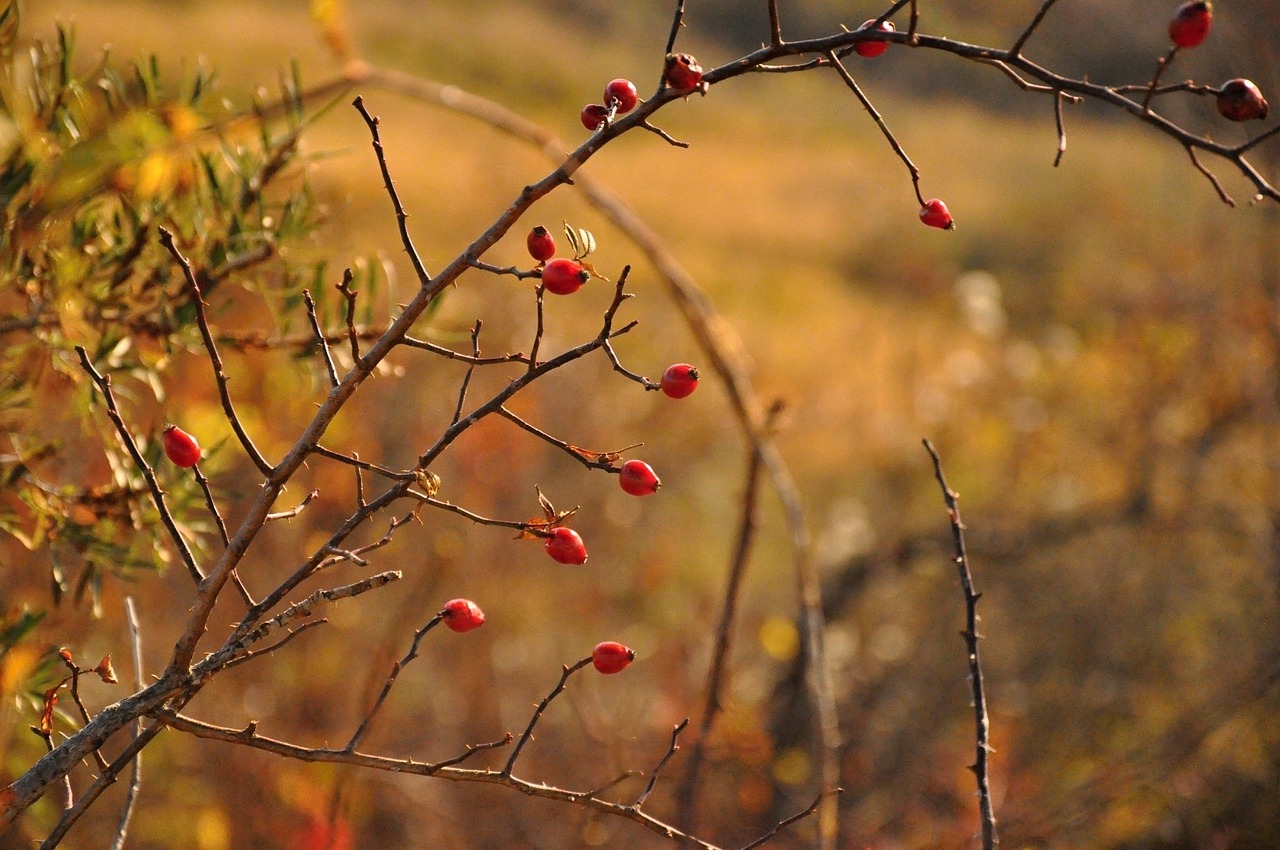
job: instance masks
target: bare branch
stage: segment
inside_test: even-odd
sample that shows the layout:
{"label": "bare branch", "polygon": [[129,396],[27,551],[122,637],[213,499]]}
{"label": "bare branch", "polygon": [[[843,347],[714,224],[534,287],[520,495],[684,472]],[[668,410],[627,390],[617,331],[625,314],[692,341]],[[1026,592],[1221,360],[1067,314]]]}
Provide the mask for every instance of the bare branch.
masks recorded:
{"label": "bare branch", "polygon": [[976,734],[976,761],[971,767],[977,780],[984,850],[995,850],[998,840],[988,774],[988,756],[991,751],[989,740],[989,724],[983,675],[980,661],[977,604],[981,596],[974,588],[964,537],[964,526],[959,513],[958,496],[947,484],[942,468],[939,454],[927,438],[923,443],[932,460],[935,476],[941,489],[950,521],[955,551],[954,561],[958,570],[966,605],[966,626],[962,633],[968,652],[969,676],[972,692]]}

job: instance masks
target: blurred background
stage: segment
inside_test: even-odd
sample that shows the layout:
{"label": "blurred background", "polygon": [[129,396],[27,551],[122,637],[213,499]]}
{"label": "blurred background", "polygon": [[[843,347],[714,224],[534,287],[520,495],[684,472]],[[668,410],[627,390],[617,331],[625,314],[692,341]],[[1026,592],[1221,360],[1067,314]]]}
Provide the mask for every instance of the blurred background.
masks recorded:
{"label": "blurred background", "polygon": [[[1067,152],[1058,168],[1052,98],[1022,91],[996,69],[896,45],[875,61],[850,57],[849,68],[959,224],[954,234],[921,227],[907,170],[834,73],[740,77],[658,113],[657,122],[690,149],[632,132],[593,158],[585,171],[635,206],[742,337],[760,398],[787,402],[778,442],[800,485],[822,571],[842,737],[842,848],[970,848],[977,825],[962,606],[941,499],[920,438],[934,441],[961,500],[981,604],[997,812],[1005,848],[1273,848],[1280,843],[1280,620],[1279,210],[1228,169],[1206,160],[1239,204],[1229,209],[1173,140],[1092,103],[1066,107]],[[435,761],[522,727],[561,669],[607,638],[636,647],[639,660],[621,677],[580,676],[553,706],[521,763],[521,775],[581,790],[658,761],[675,722],[701,714],[715,623],[741,508],[746,443],[714,379],[682,403],[640,390],[595,356],[552,375],[512,404],[527,420],[573,444],[607,451],[634,444],[663,479],[661,494],[641,501],[500,420],[474,427],[438,465],[442,497],[482,514],[520,520],[538,514],[535,484],[560,507],[584,506],[576,523],[592,553],[585,568],[554,565],[536,545],[447,513],[425,513],[372,558],[372,570],[403,569],[405,581],[323,612],[331,621],[275,655],[225,675],[189,707],[194,716],[315,746],[344,742],[419,627],[452,596],[476,599],[490,623],[472,635],[432,632],[366,740],[364,749]],[[148,751],[132,848],[313,848],[335,799],[343,826],[331,847],[656,846],[639,826],[497,789],[313,766],[167,733]],[[303,133],[304,171],[324,223],[285,249],[298,264],[326,260],[321,312],[340,327],[333,285],[350,265],[365,279],[370,324],[383,323],[416,288],[353,94],[380,117],[387,157],[427,268],[439,269],[549,167],[536,151],[475,120],[383,90],[353,86]],[[585,136],[577,114],[615,76],[632,78],[645,97],[658,83],[672,5],[567,0],[418,3],[369,0],[346,9],[351,46],[367,62],[461,87],[514,109],[574,145]],[[796,578],[778,501],[766,487],[760,534],[745,586],[724,713],[712,738],[700,801],[702,838],[739,847],[811,800],[817,787],[812,724],[799,673]],[[130,667],[122,598],[138,600],[147,673],[158,673],[192,596],[186,570],[113,569],[78,583],[80,554],[59,542],[33,550],[0,538],[0,615],[47,612],[0,661],[0,772],[12,778],[41,754],[30,697],[51,647]],[[26,35],[52,39],[55,21],[74,26],[82,65],[151,56],[175,82],[210,67],[233,110],[272,97],[296,60],[304,90],[341,75],[304,2],[42,2],[26,8]],[[450,421],[463,368],[416,352],[400,352],[333,425],[324,444],[398,469],[409,464]],[[641,322],[616,348],[629,369],[655,378],[668,363],[701,359],[664,286],[627,239],[566,188],[547,199],[486,259],[525,266],[524,225],[572,223],[596,233],[595,266],[610,277],[635,263],[621,319]],[[1058,4],[1025,52],[1058,72],[1116,84],[1146,82],[1165,49],[1170,2]],[[203,464],[233,525],[256,480],[223,418],[207,361],[195,347],[166,359],[163,390],[118,378],[127,416],[141,434],[176,420],[214,450]],[[226,352],[232,391],[249,430],[269,459],[285,451],[327,387],[319,360],[290,350]],[[1238,75],[1280,91],[1279,12],[1271,0],[1224,2],[1209,42],[1179,56],[1165,78],[1216,85]],[[415,334],[462,350],[478,317],[486,354],[527,349],[534,323],[529,286],[470,272]],[[285,500],[317,487],[322,496],[295,520],[271,525],[240,572],[252,588],[289,573],[350,510],[354,481],[345,466],[313,464]],[[92,484],[110,476],[79,422],[60,413],[77,388],[46,372],[30,411],[6,423],[69,445],[43,471],[51,481]],[[756,47],[767,32],[764,4],[705,0],[691,5],[678,45],[712,68]],[[1037,2],[922,3],[922,31],[982,44],[1009,45],[1039,7]],[[217,304],[211,321],[222,331],[305,333],[305,315],[249,287]],[[546,351],[590,339],[611,293],[596,284],[547,306]],[[790,38],[854,28],[882,8],[800,0],[780,4]],[[1185,95],[1157,101],[1163,114],[1229,143],[1258,130],[1220,121],[1210,99]],[[112,830],[122,789],[113,789],[62,846],[97,847]],[[199,500],[172,467],[160,470],[189,523],[208,529]],[[45,800],[5,842],[19,848],[46,834],[57,813]],[[670,817],[682,764],[677,756],[649,806]],[[1253,160],[1275,183],[1280,152],[1274,139]],[[504,385],[507,372],[478,371],[470,398]],[[811,823],[776,838],[776,847],[811,846]],[[350,564],[331,570],[323,586],[355,581],[367,572]],[[122,692],[84,688],[93,708]],[[240,614],[229,602],[214,630]]]}

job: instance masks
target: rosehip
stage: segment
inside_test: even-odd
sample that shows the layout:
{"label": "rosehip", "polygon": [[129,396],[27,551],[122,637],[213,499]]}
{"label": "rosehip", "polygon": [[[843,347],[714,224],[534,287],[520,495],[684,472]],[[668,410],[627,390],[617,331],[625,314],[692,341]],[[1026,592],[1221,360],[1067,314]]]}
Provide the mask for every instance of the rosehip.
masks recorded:
{"label": "rosehip", "polygon": [[1169,25],[1169,35],[1171,40],[1177,47],[1184,48],[1195,47],[1204,41],[1211,27],[1213,15],[1212,3],[1207,0],[1192,0],[1181,5],[1176,11]]}
{"label": "rosehip", "polygon": [[635,85],[628,80],[619,78],[608,83],[604,91],[603,100],[606,106],[613,101],[617,101],[616,109],[618,113],[626,113],[632,110],[638,104],[638,94]]}
{"label": "rosehip", "polygon": [[592,662],[595,668],[602,674],[614,674],[622,671],[635,659],[635,652],[619,642],[607,641],[599,644],[594,649],[592,655]]}
{"label": "rosehip", "polygon": [[458,598],[448,601],[440,613],[446,626],[457,633],[466,632],[478,628],[484,624],[485,618],[483,611],[471,600]]}
{"label": "rosehip", "polygon": [[541,277],[545,288],[554,294],[561,295],[571,294],[577,291],[590,279],[590,275],[579,262],[565,258],[559,258],[548,261],[542,270]]}
{"label": "rosehip", "polygon": [[[859,55],[866,58],[873,58],[881,55],[888,49],[889,43],[884,41],[865,41],[854,44],[854,51]],[[892,22],[885,20],[877,29],[884,32],[893,32],[897,29]],[[866,28],[875,23],[875,19],[871,19],[864,22],[861,28]]]}
{"label": "rosehip", "polygon": [[533,258],[539,262],[545,262],[554,256],[556,247],[554,239],[545,226],[537,225],[528,234],[526,242],[528,251]]}
{"label": "rosehip", "polygon": [[698,386],[699,373],[696,368],[688,364],[673,364],[665,370],[660,383],[662,392],[671,398],[678,399],[685,398],[694,392]]}
{"label": "rosehip", "polygon": [[577,532],[563,525],[552,530],[544,545],[546,551],[551,558],[559,563],[571,565],[580,565],[586,562],[588,555],[584,544]]}
{"label": "rosehip", "polygon": [[162,439],[164,451],[169,460],[180,467],[188,468],[197,464],[202,454],[198,443],[194,437],[171,423],[164,427],[162,434]]}
{"label": "rosehip", "polygon": [[944,202],[938,199],[929,199],[919,211],[920,221],[929,226],[949,230],[955,229],[955,224]]}
{"label": "rosehip", "polygon": [[599,104],[589,104],[583,107],[580,117],[583,124],[586,129],[593,131],[597,130],[608,118],[608,110],[606,106]]}
{"label": "rosehip", "polygon": [[1224,83],[1217,97],[1216,105],[1220,114],[1232,121],[1243,121],[1266,118],[1269,111],[1269,105],[1257,86],[1249,80],[1237,78]]}
{"label": "rosehip", "polygon": [[619,474],[619,483],[622,490],[631,495],[638,496],[643,496],[656,493],[661,485],[660,480],[650,466],[642,461],[633,459],[624,463]]}
{"label": "rosehip", "polygon": [[703,70],[701,66],[693,56],[684,53],[667,55],[664,73],[664,82],[670,87],[679,91],[691,92],[702,84]]}

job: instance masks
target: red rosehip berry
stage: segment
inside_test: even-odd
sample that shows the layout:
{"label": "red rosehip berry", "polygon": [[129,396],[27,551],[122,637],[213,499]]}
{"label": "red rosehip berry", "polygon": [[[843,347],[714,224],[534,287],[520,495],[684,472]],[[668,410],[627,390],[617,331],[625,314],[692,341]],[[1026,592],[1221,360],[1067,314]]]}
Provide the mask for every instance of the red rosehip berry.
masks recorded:
{"label": "red rosehip berry", "polygon": [[651,467],[647,463],[633,459],[624,463],[619,473],[619,483],[622,490],[630,495],[643,496],[656,493],[661,485],[660,480]]}
{"label": "red rosehip berry", "polygon": [[619,78],[609,82],[604,91],[603,101],[606,106],[615,100],[617,112],[621,114],[631,111],[638,104],[638,94],[635,85],[628,80]]}
{"label": "red rosehip berry", "polygon": [[1230,120],[1238,122],[1266,118],[1269,112],[1269,105],[1259,89],[1253,82],[1246,79],[1236,78],[1224,83],[1217,97],[1216,103],[1219,113]]}
{"label": "red rosehip berry", "polygon": [[446,626],[457,633],[466,632],[478,628],[484,624],[485,616],[482,610],[471,600],[459,598],[448,601],[440,613]]}
{"label": "red rosehip berry", "polygon": [[662,392],[668,396],[675,399],[685,398],[696,390],[700,374],[696,368],[688,364],[673,364],[665,370],[660,383]]}
{"label": "red rosehip berry", "polygon": [[635,652],[621,643],[610,641],[599,643],[594,649],[592,655],[592,662],[596,670],[605,675],[621,672],[635,659]]}
{"label": "red rosehip berry", "polygon": [[1195,47],[1203,42],[1207,36],[1211,27],[1213,16],[1212,3],[1207,0],[1192,0],[1179,6],[1169,25],[1169,35],[1172,42],[1179,48]]}
{"label": "red rosehip berry", "polygon": [[[889,48],[889,43],[885,41],[865,41],[854,44],[854,51],[859,55],[866,58],[873,58],[881,55]],[[893,32],[897,29],[892,22],[885,20],[877,29],[884,32]],[[860,29],[868,27],[875,23],[875,19],[871,19],[864,22]]]}
{"label": "red rosehip berry", "polygon": [[606,122],[609,116],[609,112],[606,106],[599,104],[589,104],[583,107],[580,117],[585,128],[591,131],[595,131]]}
{"label": "red rosehip berry", "polygon": [[553,294],[562,295],[572,294],[580,289],[582,285],[590,279],[590,275],[579,262],[565,258],[558,258],[548,261],[542,270],[541,277],[546,289]]}
{"label": "red rosehip berry", "polygon": [[919,211],[919,215],[922,222],[929,226],[947,230],[955,230],[955,224],[944,202],[938,199],[929,199]]}
{"label": "red rosehip berry", "polygon": [[664,80],[666,85],[678,91],[690,92],[698,88],[702,84],[703,71],[702,67],[694,57],[687,53],[667,55],[664,72]]}
{"label": "red rosehip berry", "polygon": [[549,556],[559,563],[571,565],[580,565],[585,563],[588,557],[585,545],[577,532],[563,525],[552,530],[551,536],[547,538],[544,547]]}
{"label": "red rosehip berry", "polygon": [[163,449],[168,459],[179,467],[188,468],[197,464],[202,454],[198,443],[194,437],[171,423],[164,427],[162,434]]}
{"label": "red rosehip berry", "polygon": [[546,227],[537,224],[529,233],[526,241],[528,252],[538,262],[545,262],[554,256],[556,247],[554,239]]}

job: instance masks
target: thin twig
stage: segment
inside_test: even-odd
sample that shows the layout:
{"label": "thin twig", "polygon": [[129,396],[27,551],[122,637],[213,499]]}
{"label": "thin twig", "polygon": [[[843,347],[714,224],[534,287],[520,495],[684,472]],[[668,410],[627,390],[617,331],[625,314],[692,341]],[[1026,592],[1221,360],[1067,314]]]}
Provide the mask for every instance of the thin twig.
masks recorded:
{"label": "thin twig", "polygon": [[311,449],[315,454],[367,471],[374,472],[387,478],[397,481],[413,481],[415,476],[410,472],[398,471],[362,460],[353,455],[347,455],[327,448],[318,444]]}
{"label": "thin twig", "polygon": [[[110,850],[122,850],[128,833],[128,829],[140,789],[142,776],[141,769],[142,755],[140,750],[133,760],[130,780]],[[130,632],[135,689],[141,690],[144,686],[143,681],[142,649],[139,622],[133,596],[127,596],[124,601],[127,625]],[[136,741],[142,732],[142,719],[140,715],[133,723],[132,739]]]}
{"label": "thin twig", "polygon": [[535,289],[535,328],[528,361],[528,372],[532,373],[539,366],[538,356],[544,333],[545,315],[545,286],[540,279]]}
{"label": "thin twig", "polygon": [[981,596],[974,588],[964,537],[964,526],[959,512],[958,495],[947,483],[942,468],[940,455],[928,439],[922,442],[932,461],[936,479],[941,489],[951,525],[954,548],[954,561],[958,570],[966,604],[966,625],[962,633],[968,652],[969,680],[971,685],[976,731],[975,763],[970,767],[977,781],[982,828],[983,850],[994,850],[998,841],[988,773],[988,755],[992,751],[989,742],[989,724],[983,675],[980,661],[977,604]]}
{"label": "thin twig", "polygon": [[680,29],[684,26],[683,21],[685,6],[685,0],[677,0],[672,24],[666,46],[665,54],[670,54],[674,51],[678,33]]}
{"label": "thin twig", "polygon": [[471,331],[472,355],[472,361],[467,369],[459,390],[458,399],[450,424],[456,424],[461,416],[462,411],[465,404],[467,392],[476,366],[476,362],[480,357],[480,349],[478,340],[483,324],[481,320],[477,319]]}
{"label": "thin twig", "polygon": [[1189,145],[1185,148],[1194,165],[1211,183],[1222,201],[1227,205],[1234,208],[1236,205],[1233,199],[1226,190],[1217,177],[1209,168],[1202,164],[1195,149]]}
{"label": "thin twig", "polygon": [[343,297],[346,305],[345,318],[352,360],[357,363],[360,359],[359,342],[359,335],[355,326],[354,320],[357,295],[357,291],[351,288],[354,278],[351,268],[344,269],[342,280],[334,286]]}
{"label": "thin twig", "polygon": [[423,627],[416,631],[410,647],[405,656],[395,663],[383,686],[381,691],[344,748],[348,752],[354,752],[375,716],[382,706],[403,669],[418,656],[419,646],[425,635],[444,619],[444,610],[434,615]]}
{"label": "thin twig", "polygon": [[[455,781],[477,782],[505,786],[529,796],[584,806],[594,811],[632,821],[668,840],[707,850],[723,850],[716,845],[688,834],[644,812],[630,806],[541,783],[526,781],[503,771],[466,769],[446,766],[457,758],[446,762],[426,763],[408,759],[397,759],[333,749],[305,747],[257,734],[257,723],[251,723],[241,730],[217,726],[166,710],[157,710],[154,714],[161,725],[201,738],[250,747],[301,762],[343,764],[390,772],[399,775],[434,776]],[[476,748],[490,749],[507,744],[505,739],[488,746],[480,745]],[[766,836],[766,840],[776,834],[776,828]],[[788,824],[799,818],[788,818]]]}
{"label": "thin twig", "polygon": [[496,412],[529,433],[566,453],[570,457],[590,469],[599,469],[616,473],[615,465],[622,452],[644,444],[637,444],[611,452],[590,451],[570,444],[543,431],[530,423],[504,406],[499,406]]}
{"label": "thin twig", "polygon": [[1021,51],[1030,37],[1042,22],[1050,9],[1057,0],[1045,0],[1030,23],[1008,51],[1011,57],[1016,57]]}
{"label": "thin twig", "polygon": [[321,327],[317,316],[315,302],[309,290],[303,289],[303,296],[308,318],[320,348],[327,373],[332,387],[336,387],[340,382],[325,333]]}
{"label": "thin twig", "polygon": [[376,574],[354,583],[336,588],[317,590],[305,599],[292,605],[288,609],[261,624],[238,643],[241,648],[259,641],[275,630],[303,617],[310,616],[316,606],[324,602],[334,602],[353,597],[378,588],[403,577],[403,572],[396,570]]}
{"label": "thin twig", "polygon": [[1053,162],[1054,168],[1058,167],[1065,153],[1067,145],[1063,107],[1063,103],[1064,97],[1060,91],[1055,98],[1055,122],[1058,139],[1058,143],[1056,155]]}
{"label": "thin twig", "polygon": [[274,469],[260,453],[244,428],[235,410],[228,388],[228,381],[218,349],[209,327],[200,285],[189,261],[178,249],[172,233],[164,227],[158,227],[160,242],[179,265],[193,295],[192,302],[196,312],[197,321],[214,374],[225,415],[249,458],[263,475],[270,476]]}
{"label": "thin twig", "polygon": [[290,519],[296,517],[306,508],[309,503],[319,496],[319,490],[312,489],[298,505],[291,509],[285,511],[270,513],[265,518],[266,522]]}
{"label": "thin twig", "polygon": [[840,76],[871,116],[886,138],[894,151],[908,168],[916,196],[922,208],[925,204],[925,200],[920,190],[920,171],[907,154],[888,127],[885,121],[851,76],[833,50],[825,55]]}
{"label": "thin twig", "polygon": [[677,139],[661,128],[654,125],[646,119],[638,122],[638,126],[658,136],[672,146],[684,149],[689,148],[689,143]]}
{"label": "thin twig", "polygon": [[358,96],[354,99],[353,104],[366,123],[371,135],[371,141],[384,182],[385,188],[393,205],[403,246],[410,260],[420,284],[424,288],[432,284],[432,279],[425,267],[408,231],[407,223],[408,215],[404,208],[394,185],[381,141],[378,118],[373,116],[366,110],[362,97]]}
{"label": "thin twig", "polygon": [[1141,106],[1143,113],[1148,113],[1150,110],[1150,103],[1155,93],[1160,79],[1167,67],[1177,55],[1179,48],[1177,45],[1173,45],[1165,56],[1158,60],[1157,69],[1152,79],[1148,85]]}
{"label": "thin twig", "polygon": [[564,691],[569,678],[573,673],[591,663],[593,659],[589,656],[571,665],[564,666],[559,680],[555,687],[539,703],[524,730],[518,740],[509,758],[501,772],[505,776],[511,776],[517,759],[525,746],[531,738],[535,726],[553,700]]}
{"label": "thin twig", "polygon": [[[229,545],[229,537],[225,523],[216,505],[210,484],[197,462],[192,468],[193,473],[204,495],[207,507],[214,519],[224,548]],[[252,597],[236,571],[234,569],[231,576],[233,583],[245,604],[250,608],[254,603]]]}
{"label": "thin twig", "polygon": [[527,521],[513,521],[496,519],[483,516],[456,505],[450,502],[432,497],[410,490],[408,495],[417,499],[424,504],[460,515],[478,524],[499,527],[503,527],[523,531],[536,531],[531,523]]}
{"label": "thin twig", "polygon": [[531,361],[522,353],[509,354],[498,356],[475,358],[452,350],[440,345],[412,337],[406,336],[402,341],[403,345],[428,351],[457,361],[479,365],[495,365],[511,363],[527,363]]}
{"label": "thin twig", "polygon": [[784,44],[781,31],[781,25],[777,0],[767,0],[768,13],[770,24],[771,44],[777,47]]}
{"label": "thin twig", "polygon": [[638,809],[645,803],[655,788],[661,772],[666,765],[679,749],[678,742],[680,733],[689,725],[689,719],[685,718],[673,728],[670,744],[665,754],[651,773],[649,781],[643,791],[632,805]]}
{"label": "thin twig", "polygon": [[760,479],[763,466],[761,454],[754,450],[749,453],[736,545],[731,558],[725,590],[722,596],[721,611],[717,622],[712,660],[707,678],[705,701],[698,730],[677,796],[680,812],[677,822],[685,829],[694,829],[697,815],[697,792],[708,741],[718,715],[723,706],[721,696],[727,674],[727,663],[741,590],[758,523]]}
{"label": "thin twig", "polygon": [[79,356],[82,368],[87,372],[103,396],[107,406],[107,412],[135,465],[142,473],[149,489],[153,503],[185,566],[198,586],[203,580],[193,554],[181,534],[165,500],[164,494],[156,480],[154,472],[143,457],[118,410],[111,386],[110,376],[99,373],[93,365],[84,347],[78,345],[74,348]]}
{"label": "thin twig", "polygon": [[260,657],[274,652],[291,642],[305,632],[313,628],[328,624],[329,620],[325,618],[320,618],[300,624],[295,628],[286,630],[287,634],[279,640],[256,650],[247,650],[221,666],[219,670],[229,670]]}
{"label": "thin twig", "polygon": [[787,827],[813,814],[822,804],[824,800],[833,799],[843,791],[839,788],[822,791],[809,807],[781,821],[759,838],[743,846],[740,850],[752,850],[766,843]]}

